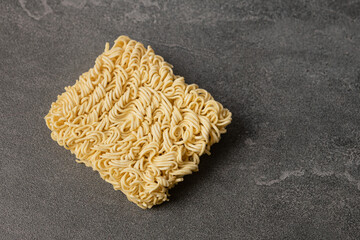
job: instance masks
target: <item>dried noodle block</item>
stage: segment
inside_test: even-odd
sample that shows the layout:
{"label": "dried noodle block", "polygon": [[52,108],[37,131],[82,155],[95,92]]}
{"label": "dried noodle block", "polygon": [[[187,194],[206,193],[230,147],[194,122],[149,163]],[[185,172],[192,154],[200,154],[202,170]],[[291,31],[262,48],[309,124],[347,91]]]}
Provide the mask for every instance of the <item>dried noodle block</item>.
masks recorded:
{"label": "dried noodle block", "polygon": [[104,52],[96,59],[95,66],[85,73],[81,75],[74,85],[65,88],[66,92],[59,96],[56,102],[52,103],[51,109],[45,118],[47,126],[52,130],[51,137],[61,145],[75,154],[79,163],[83,163],[97,171],[104,180],[112,184],[114,189],[122,191],[128,199],[142,208],[149,208],[168,200],[168,190],[182,180],[184,176],[198,170],[199,158],[203,153],[210,153],[210,146],[220,140],[220,134],[225,133],[225,128],[231,121],[231,113],[218,102],[205,90],[194,84],[189,85],[184,82],[184,78],[173,74],[172,66],[164,61],[162,57],[155,54],[150,46],[146,48],[140,43],[121,35],[110,50],[107,42]]}

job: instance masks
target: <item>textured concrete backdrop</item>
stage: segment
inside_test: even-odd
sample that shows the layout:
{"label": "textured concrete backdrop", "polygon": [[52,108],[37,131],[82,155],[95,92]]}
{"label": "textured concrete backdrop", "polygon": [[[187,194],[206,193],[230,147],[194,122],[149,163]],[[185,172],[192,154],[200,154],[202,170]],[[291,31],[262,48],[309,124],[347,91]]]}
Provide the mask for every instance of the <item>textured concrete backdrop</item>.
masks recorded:
{"label": "textured concrete backdrop", "polygon": [[[307,0],[295,1],[176,1],[47,0],[6,0],[0,2],[0,157],[0,239],[267,239],[360,239],[360,1]],[[213,96],[233,112],[233,122],[221,142],[212,148],[213,155],[201,157],[200,171],[187,178],[171,191],[171,201],[153,209],[144,211],[128,201],[120,191],[115,191],[92,170],[75,162],[75,157],[51,139],[43,118],[64,87],[73,84],[80,74],[92,67],[97,56],[103,51],[105,42],[112,42],[120,35],[127,35],[152,47],[169,62],[175,66],[175,73],[185,76],[187,83],[195,83],[211,92]]]}

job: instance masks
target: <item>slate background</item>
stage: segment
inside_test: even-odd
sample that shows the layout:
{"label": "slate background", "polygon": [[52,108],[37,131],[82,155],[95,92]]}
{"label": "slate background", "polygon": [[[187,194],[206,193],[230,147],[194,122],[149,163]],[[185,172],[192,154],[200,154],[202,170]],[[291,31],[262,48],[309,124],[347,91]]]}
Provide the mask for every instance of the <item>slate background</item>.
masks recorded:
{"label": "slate background", "polygon": [[[360,33],[360,1],[303,0],[299,1],[163,1],[37,0],[5,1],[0,2],[0,157],[0,239],[360,239],[360,234]],[[184,182],[171,190],[171,201],[146,211],[127,201],[125,196],[100,178],[97,173],[75,162],[75,157],[51,139],[43,118],[64,87],[73,84],[80,74],[93,66],[96,57],[103,51],[105,42],[112,42],[120,35],[127,35],[152,47],[169,62],[175,66],[175,72],[184,76],[188,83],[195,83],[209,91],[233,113],[233,121],[221,142],[212,148],[213,155],[201,157],[200,172],[186,177]]]}

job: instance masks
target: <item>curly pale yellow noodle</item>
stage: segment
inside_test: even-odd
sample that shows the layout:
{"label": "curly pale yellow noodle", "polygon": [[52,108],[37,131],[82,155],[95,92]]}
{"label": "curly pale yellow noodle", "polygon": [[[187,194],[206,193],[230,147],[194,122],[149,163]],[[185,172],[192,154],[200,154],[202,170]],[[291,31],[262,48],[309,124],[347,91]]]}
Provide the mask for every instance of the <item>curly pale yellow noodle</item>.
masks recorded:
{"label": "curly pale yellow noodle", "polygon": [[52,103],[51,109],[45,118],[47,126],[52,130],[51,135],[53,139],[76,155],[77,161],[91,167],[98,172],[103,179],[112,184],[115,190],[120,190],[125,193],[128,199],[142,208],[149,208],[168,200],[168,190],[183,179],[183,176],[198,170],[199,156],[205,153],[210,154],[210,146],[219,141],[221,133],[226,133],[225,127],[231,122],[231,113],[218,102],[205,90],[199,88],[194,84],[188,85],[184,82],[184,78],[173,74],[172,66],[164,61],[162,57],[155,54],[150,46],[146,49],[142,44],[125,36],[120,36],[110,50],[107,42],[104,52],[96,59],[95,66],[85,73],[81,75],[74,85],[65,88],[66,92],[59,96],[56,102]]}

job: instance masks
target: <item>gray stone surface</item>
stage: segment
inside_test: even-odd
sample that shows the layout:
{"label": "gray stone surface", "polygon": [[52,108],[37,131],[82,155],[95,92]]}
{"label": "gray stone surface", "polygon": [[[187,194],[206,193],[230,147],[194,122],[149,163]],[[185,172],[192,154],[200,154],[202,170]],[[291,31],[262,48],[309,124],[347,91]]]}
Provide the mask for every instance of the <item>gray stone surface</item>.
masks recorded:
{"label": "gray stone surface", "polygon": [[[0,2],[0,157],[0,239],[360,239],[360,1],[303,0],[299,1],[161,1],[41,0],[7,1]],[[120,35],[127,35],[152,47],[169,62],[175,66],[175,73],[185,76],[187,83],[196,83],[211,92],[213,96],[233,112],[233,121],[221,142],[212,148],[212,155],[202,157],[199,172],[185,178],[184,182],[171,190],[171,201],[150,210],[143,210],[128,201],[120,191],[115,191],[92,170],[74,162],[75,157],[51,139],[43,118],[64,87],[73,84],[80,74],[92,67],[95,59],[103,50],[105,42],[112,42]]]}

